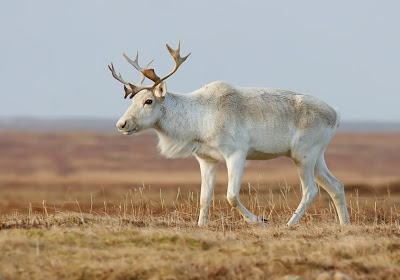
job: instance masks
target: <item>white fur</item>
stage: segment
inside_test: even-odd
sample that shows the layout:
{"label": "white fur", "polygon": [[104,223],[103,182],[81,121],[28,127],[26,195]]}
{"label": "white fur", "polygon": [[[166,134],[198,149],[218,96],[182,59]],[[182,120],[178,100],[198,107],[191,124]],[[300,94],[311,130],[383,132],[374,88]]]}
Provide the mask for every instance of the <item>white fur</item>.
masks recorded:
{"label": "white fur", "polygon": [[[235,87],[223,82],[214,82],[194,92],[187,94],[167,93],[165,83],[160,84],[154,91],[144,90],[138,93],[133,99],[132,104],[116,125],[122,133],[129,134],[153,127],[157,132],[159,139],[158,149],[165,156],[171,158],[195,156],[199,162],[202,176],[202,185],[201,189],[199,226],[205,226],[215,180],[217,162],[226,161],[229,179],[227,197],[230,204],[238,210],[247,221],[263,223],[263,219],[252,214],[239,202],[239,194],[245,159],[270,159],[283,156],[291,157],[297,165],[303,192],[303,196],[299,206],[287,225],[290,226],[298,222],[317,193],[316,180],[331,196],[336,206],[341,224],[350,223],[346,205],[343,184],[332,175],[327,168],[324,159],[324,151],[339,125],[339,113],[323,102],[311,96],[278,89],[248,88]],[[149,99],[153,100],[151,105],[144,103]]]}

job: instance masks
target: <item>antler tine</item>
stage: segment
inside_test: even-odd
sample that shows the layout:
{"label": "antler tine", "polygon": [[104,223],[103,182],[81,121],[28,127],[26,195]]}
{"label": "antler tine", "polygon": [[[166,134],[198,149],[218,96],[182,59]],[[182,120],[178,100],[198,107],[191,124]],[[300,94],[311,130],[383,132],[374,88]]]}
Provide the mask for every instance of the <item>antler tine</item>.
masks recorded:
{"label": "antler tine", "polygon": [[[139,85],[141,86],[145,78],[146,78],[144,74],[141,72],[141,79],[138,84]],[[151,62],[150,60],[146,66],[145,66],[144,70],[146,70],[150,64],[151,64],[153,60],[151,60]]]}
{"label": "antler tine", "polygon": [[127,61],[129,63],[133,66],[140,72],[144,69],[140,67],[138,63],[138,53],[137,51],[135,61],[133,61],[124,53],[123,52],[123,56]]}
{"label": "antler tine", "polygon": [[175,62],[175,66],[173,70],[167,75],[161,79],[159,83],[163,81],[169,77],[176,72],[180,65],[189,57],[191,53],[190,52],[187,56],[183,57],[180,56],[180,41],[178,41],[178,45],[176,50],[173,50],[167,43],[166,46],[167,48],[173,58]]}
{"label": "antler tine", "polygon": [[123,54],[123,57],[133,66],[141,73],[146,77],[156,83],[161,79],[155,74],[154,69],[147,69],[148,66],[153,60],[150,61],[145,68],[141,68],[138,63],[138,51],[136,55],[135,61],[133,61],[125,54]]}
{"label": "antler tine", "polygon": [[117,73],[116,73],[112,62],[111,64],[111,68],[109,64],[108,67],[111,72],[113,77],[125,85],[129,85],[129,83],[123,80],[122,76],[120,75],[122,74],[117,75]]}
{"label": "antler tine", "polygon": [[132,89],[128,89],[124,84],[124,89],[125,93],[124,98],[125,99],[129,96],[127,95],[133,94],[133,90]]}

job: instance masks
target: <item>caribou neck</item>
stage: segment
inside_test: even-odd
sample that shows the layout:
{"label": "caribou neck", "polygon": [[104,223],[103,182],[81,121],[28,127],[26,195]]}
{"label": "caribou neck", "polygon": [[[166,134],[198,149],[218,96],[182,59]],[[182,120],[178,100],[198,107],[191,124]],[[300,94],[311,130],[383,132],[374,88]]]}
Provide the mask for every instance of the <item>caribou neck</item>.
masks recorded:
{"label": "caribou neck", "polygon": [[160,133],[166,136],[173,138],[189,139],[195,138],[198,133],[199,121],[197,109],[193,94],[183,94],[167,93],[161,107],[161,115],[160,119],[154,128]]}

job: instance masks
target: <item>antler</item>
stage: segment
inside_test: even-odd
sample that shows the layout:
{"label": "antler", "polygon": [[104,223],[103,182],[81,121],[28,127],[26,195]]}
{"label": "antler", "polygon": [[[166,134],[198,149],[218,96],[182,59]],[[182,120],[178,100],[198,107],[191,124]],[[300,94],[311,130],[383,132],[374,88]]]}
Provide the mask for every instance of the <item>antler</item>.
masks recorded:
{"label": "antler", "polygon": [[123,52],[123,56],[127,61],[129,63],[137,69],[142,75],[142,79],[140,83],[140,85],[143,81],[145,76],[143,73],[147,68],[153,60],[152,60],[147,64],[145,68],[141,68],[138,63],[138,53],[137,51],[135,61],[133,61],[124,53]]}
{"label": "antler", "polygon": [[155,83],[152,87],[153,88],[157,87],[156,86],[176,72],[180,65],[188,58],[191,53],[190,53],[186,56],[182,58],[180,55],[180,41],[178,41],[178,45],[176,50],[173,50],[167,43],[166,46],[167,48],[173,58],[175,62],[175,66],[174,68],[169,74],[162,78],[159,78],[155,73],[154,69],[146,69],[140,72]]}
{"label": "antler", "polygon": [[167,75],[163,78],[162,78],[160,82],[164,81],[166,79],[176,72],[180,65],[189,57],[191,53],[190,53],[186,56],[182,58],[180,55],[180,41],[178,41],[178,45],[176,50],[173,50],[167,43],[166,46],[171,55],[175,61],[176,64],[173,70]]}
{"label": "antler", "polygon": [[109,70],[112,72],[112,76],[119,81],[125,85],[129,85],[129,83],[123,80],[121,74],[117,75],[117,73],[116,73],[112,62],[110,67],[110,65],[108,65]]}
{"label": "antler", "polygon": [[[130,94],[130,99],[140,91],[144,89],[152,90],[158,85],[169,77],[176,72],[180,65],[188,58],[191,53],[184,57],[180,57],[180,41],[178,41],[178,45],[176,50],[174,50],[167,44],[165,45],[173,58],[175,62],[175,66],[173,70],[169,74],[162,78],[158,77],[155,73],[154,69],[147,69],[150,64],[153,60],[148,63],[145,68],[140,68],[138,61],[138,51],[136,57],[133,62],[127,55],[123,54],[123,57],[142,74],[141,81],[137,84],[133,84],[123,81],[121,74],[117,75],[111,62],[111,66],[112,67],[108,66],[114,78],[124,84],[125,98]],[[142,87],[142,83],[145,78],[146,77],[154,82],[153,86],[146,87]],[[127,85],[131,88],[129,89],[125,86]]]}
{"label": "antler", "polygon": [[[149,87],[142,87],[142,84],[145,78],[146,77],[142,74],[139,82],[135,84],[132,84],[128,82],[124,81],[120,73],[117,75],[114,68],[113,64],[111,62],[111,68],[108,64],[108,67],[112,73],[112,76],[119,81],[124,84],[124,88],[125,94],[124,98],[126,99],[129,94],[131,99],[140,91],[144,89],[146,89]],[[137,63],[138,61],[138,53],[136,56],[136,64],[139,66]],[[146,65],[145,69],[149,66],[152,61],[152,60]],[[131,87],[129,88],[125,87],[127,86]]]}

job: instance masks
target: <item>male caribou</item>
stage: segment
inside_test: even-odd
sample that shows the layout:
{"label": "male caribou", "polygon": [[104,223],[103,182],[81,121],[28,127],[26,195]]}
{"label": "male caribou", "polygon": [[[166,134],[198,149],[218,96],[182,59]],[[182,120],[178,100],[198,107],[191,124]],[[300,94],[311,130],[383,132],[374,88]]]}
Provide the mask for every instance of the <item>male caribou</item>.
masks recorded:
{"label": "male caribou", "polygon": [[[227,199],[231,206],[236,208],[247,221],[264,224],[266,220],[249,212],[239,200],[239,194],[244,166],[246,160],[266,160],[282,156],[290,157],[296,164],[302,187],[302,198],[300,204],[286,226],[291,226],[299,221],[318,192],[316,182],[328,192],[334,202],[341,224],[350,223],[346,204],[343,184],[330,173],[324,159],[324,152],[339,125],[340,117],[338,112],[327,104],[312,96],[279,89],[259,88],[242,88],[219,81],[211,83],[191,93],[179,94],[168,92],[165,80],[172,75],[189,56],[180,57],[180,42],[175,50],[166,45],[175,62],[175,67],[171,72],[162,78],[156,75],[154,69],[148,69],[150,62],[143,68],[138,65],[138,52],[134,61],[124,54],[124,58],[142,74],[140,82],[136,84],[126,82],[121,75],[116,73],[112,62],[109,68],[114,78],[124,84],[125,98],[132,98],[132,103],[116,125],[121,133],[128,135],[152,128],[156,131],[159,139],[158,148],[163,155],[169,158],[195,156],[200,166],[202,182],[201,184],[199,226],[205,226],[214,186],[218,161],[226,161],[228,176]],[[155,83],[147,88],[141,84],[146,77]]]}

